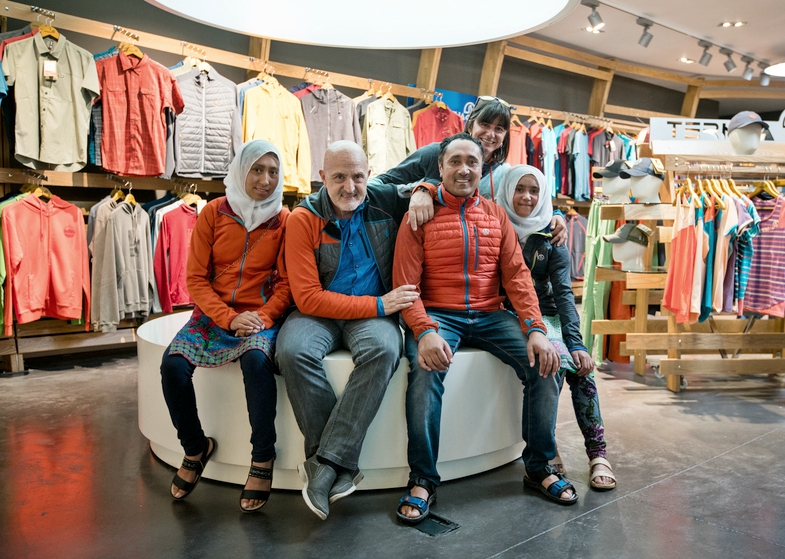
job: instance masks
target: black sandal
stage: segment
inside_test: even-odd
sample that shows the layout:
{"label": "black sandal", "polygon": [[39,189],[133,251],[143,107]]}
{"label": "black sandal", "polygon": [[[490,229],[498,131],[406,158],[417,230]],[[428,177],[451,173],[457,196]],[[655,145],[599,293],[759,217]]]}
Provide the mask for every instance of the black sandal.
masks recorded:
{"label": "black sandal", "polygon": [[[416,525],[430,515],[430,507],[436,503],[436,487],[430,482],[423,478],[415,480],[410,480],[407,486],[407,492],[399,501],[396,513],[398,518],[404,523],[408,525]],[[411,489],[418,486],[428,491],[428,498],[424,499],[411,495]],[[408,517],[401,512],[401,506],[409,506],[419,511],[420,515],[416,517]]]}
{"label": "black sandal", "polygon": [[[252,513],[261,509],[269,499],[270,491],[260,490],[251,490],[243,489],[240,498],[240,509],[245,513]],[[251,465],[248,476],[260,479],[267,480],[272,484],[273,474],[273,468],[265,468]],[[254,508],[245,508],[241,505],[243,500],[262,500],[262,504]],[[273,466],[274,465],[275,456],[273,459]]]}
{"label": "black sandal", "polygon": [[[564,505],[570,505],[578,502],[578,496],[573,485],[561,475],[553,465],[548,465],[541,470],[535,472],[527,473],[524,477],[524,486],[532,489],[536,489],[551,501]],[[552,474],[558,477],[558,480],[550,484],[547,488],[543,486],[541,482]],[[561,498],[561,495],[568,490],[572,490],[572,497],[568,499]]]}
{"label": "black sandal", "polygon": [[[193,482],[188,482],[182,478],[176,473],[172,482],[175,487],[185,491],[184,495],[176,498],[172,492],[172,497],[177,500],[182,500],[190,494],[196,486],[200,480],[205,467],[217,448],[217,442],[208,436],[206,439],[207,443],[200,460],[194,461],[184,457],[182,464],[182,468],[189,471],[193,471],[198,472]],[[213,449],[209,450],[211,440],[213,444]]]}

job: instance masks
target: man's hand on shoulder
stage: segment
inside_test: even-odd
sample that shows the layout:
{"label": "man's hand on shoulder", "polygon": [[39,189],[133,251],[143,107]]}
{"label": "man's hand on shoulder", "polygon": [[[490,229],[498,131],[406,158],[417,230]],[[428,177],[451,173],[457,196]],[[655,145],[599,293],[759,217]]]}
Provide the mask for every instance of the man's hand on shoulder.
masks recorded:
{"label": "man's hand on shoulder", "polygon": [[401,285],[381,297],[384,309],[385,317],[398,312],[411,306],[415,300],[419,299],[419,295],[414,285]]}
{"label": "man's hand on shoulder", "polygon": [[418,343],[418,364],[424,369],[428,371],[446,371],[451,363],[453,355],[448,343],[436,332],[429,332],[422,336]]}
{"label": "man's hand on shoulder", "polygon": [[434,206],[432,197],[430,193],[425,187],[417,186],[411,195],[409,204],[408,217],[408,222],[412,230],[415,231],[421,226],[431,220],[434,215]]}
{"label": "man's hand on shoulder", "polygon": [[567,230],[565,218],[560,214],[553,214],[550,225],[552,237],[551,244],[558,246],[566,245],[567,239]]}
{"label": "man's hand on shoulder", "polygon": [[556,374],[561,365],[561,359],[559,353],[543,333],[539,331],[533,331],[528,335],[527,351],[530,362],[530,366],[534,366],[535,362],[535,356],[539,357],[539,376],[546,377]]}

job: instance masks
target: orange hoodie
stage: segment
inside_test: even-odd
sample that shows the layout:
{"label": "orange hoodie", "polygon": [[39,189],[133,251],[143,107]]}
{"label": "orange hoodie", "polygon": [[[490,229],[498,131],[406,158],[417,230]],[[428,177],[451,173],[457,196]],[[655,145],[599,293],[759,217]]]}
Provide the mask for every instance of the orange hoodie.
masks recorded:
{"label": "orange hoodie", "polygon": [[278,215],[250,232],[247,232],[239,217],[234,214],[224,196],[208,203],[199,215],[191,239],[191,246],[187,264],[187,288],[198,308],[224,330],[229,330],[231,322],[241,313],[248,310],[257,311],[268,329],[292,303],[291,292],[283,261],[284,232],[289,213],[285,206]]}
{"label": "orange hoodie", "polygon": [[34,321],[44,316],[66,320],[88,317],[84,330],[90,331],[90,281],[87,248],[83,217],[79,208],[54,195],[48,203],[32,195],[4,208],[2,226],[7,274],[4,311],[6,336],[12,335],[14,314],[19,325]]}

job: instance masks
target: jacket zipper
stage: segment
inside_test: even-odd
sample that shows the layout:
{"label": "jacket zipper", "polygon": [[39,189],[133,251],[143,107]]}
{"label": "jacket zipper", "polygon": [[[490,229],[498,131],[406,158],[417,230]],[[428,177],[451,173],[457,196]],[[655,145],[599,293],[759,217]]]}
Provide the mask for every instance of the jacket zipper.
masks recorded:
{"label": "jacket zipper", "polygon": [[232,293],[230,306],[234,307],[236,293],[240,286],[242,281],[242,276],[245,262],[247,255],[250,233],[246,231],[246,237],[244,249],[244,253],[242,259],[240,263],[238,274],[238,280],[237,284]]}
{"label": "jacket zipper", "polygon": [[470,310],[469,297],[469,278],[468,274],[469,258],[469,248],[468,229],[465,218],[465,202],[461,204],[460,218],[464,234],[464,270],[465,292],[465,303],[467,310]]}
{"label": "jacket zipper", "polygon": [[201,81],[202,95],[202,117],[201,121],[202,125],[201,152],[201,163],[200,170],[203,174],[205,171],[205,155],[206,133],[206,96],[205,77],[202,77]]}
{"label": "jacket zipper", "polygon": [[477,226],[475,224],[474,229],[475,251],[475,261],[474,270],[476,271],[478,270],[479,250],[479,242]]}

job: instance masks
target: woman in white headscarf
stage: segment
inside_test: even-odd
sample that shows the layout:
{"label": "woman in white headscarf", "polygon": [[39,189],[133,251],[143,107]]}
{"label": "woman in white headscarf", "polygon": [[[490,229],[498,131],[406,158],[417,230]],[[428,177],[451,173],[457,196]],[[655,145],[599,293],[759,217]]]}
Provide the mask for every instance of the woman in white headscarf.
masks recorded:
{"label": "woman in white headscarf", "polygon": [[[612,490],[616,484],[610,465],[606,458],[606,446],[598,396],[593,374],[595,364],[583,343],[580,331],[580,321],[572,292],[570,254],[567,247],[551,244],[550,223],[553,211],[551,197],[542,171],[530,166],[520,165],[508,169],[496,193],[496,202],[505,209],[517,234],[526,265],[530,268],[533,283],[538,296],[542,316],[548,330],[548,337],[562,356],[562,381],[566,378],[571,391],[573,406],[579,426],[583,434],[590,465],[591,487],[600,490]],[[563,464],[558,454],[551,464],[564,476]]]}
{"label": "woman in white headscarf", "polygon": [[239,503],[244,513],[259,510],[269,498],[274,458],[276,389],[274,359],[275,340],[285,312],[293,302],[283,263],[284,231],[289,212],[282,204],[284,174],[278,149],[269,142],[254,140],[241,146],[225,177],[226,196],[210,201],[200,213],[193,232],[187,266],[187,287],[196,307],[191,317],[164,353],[161,368],[163,391],[170,415],[186,455],[172,483],[171,494],[176,499],[183,499],[194,489],[216,447],[216,441],[204,434],[198,417],[192,375],[196,367],[218,367],[239,359],[245,384],[247,405],[251,425],[252,465]]}

